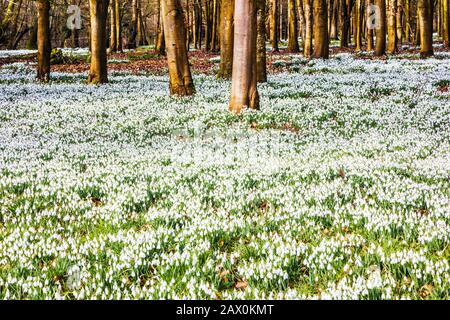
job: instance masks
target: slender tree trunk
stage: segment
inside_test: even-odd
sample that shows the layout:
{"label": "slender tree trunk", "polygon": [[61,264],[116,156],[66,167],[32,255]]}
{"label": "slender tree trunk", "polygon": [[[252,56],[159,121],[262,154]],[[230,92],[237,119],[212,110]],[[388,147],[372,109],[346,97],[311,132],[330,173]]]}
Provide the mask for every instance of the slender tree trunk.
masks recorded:
{"label": "slender tree trunk", "polygon": [[266,56],[266,30],[265,26],[266,16],[266,0],[258,0],[257,28],[257,82],[267,82]]}
{"label": "slender tree trunk", "polygon": [[132,0],[131,7],[132,18],[131,19],[130,28],[129,32],[130,32],[128,40],[128,49],[135,49],[137,46],[136,41],[137,37],[138,25],[138,1],[136,0]]}
{"label": "slender tree trunk", "polygon": [[296,53],[299,52],[298,33],[298,25],[296,5],[296,0],[289,0],[288,4],[289,6],[289,32],[288,51],[292,53]]}
{"label": "slender tree trunk", "polygon": [[164,0],[162,3],[162,9],[165,40],[167,47],[167,59],[169,68],[170,88],[170,93],[173,95],[185,96],[194,94],[195,90],[191,75],[186,44],[186,33],[184,23],[183,11],[180,0]]}
{"label": "slender tree trunk", "polygon": [[362,4],[361,0],[356,0],[355,5],[355,11],[356,21],[355,30],[355,42],[356,48],[354,49],[358,52],[361,51],[362,45],[362,29],[363,25],[362,18]]}
{"label": "slender tree trunk", "polygon": [[396,4],[397,0],[387,0],[388,5],[387,10],[387,21],[388,41],[387,50],[389,54],[394,54],[396,51],[397,47],[396,26]]}
{"label": "slender tree trunk", "polygon": [[449,47],[450,47],[450,26],[449,7],[449,0],[443,0],[442,10],[443,12],[443,36],[444,46]]}
{"label": "slender tree trunk", "polygon": [[234,32],[234,10],[235,0],[222,0],[221,8],[220,31],[221,58],[218,76],[225,79],[231,79],[232,74],[233,62],[233,54]]}
{"label": "slender tree trunk", "polygon": [[308,58],[312,56],[313,50],[313,19],[312,0],[303,0],[304,4],[305,19],[306,27],[305,33],[304,48],[303,47],[304,52],[304,56]]}
{"label": "slender tree trunk", "polygon": [[349,42],[351,27],[351,17],[353,2],[356,0],[341,0],[341,38],[340,45],[342,48],[346,48],[349,46]]}
{"label": "slender tree trunk", "polygon": [[402,44],[404,36],[403,30],[403,26],[404,18],[403,20],[404,10],[404,0],[397,0],[396,22],[396,24],[397,32],[396,30],[397,41],[397,45],[400,49]]}
{"label": "slender tree trunk", "polygon": [[271,0],[271,20],[270,18],[271,24],[271,38],[272,48],[275,52],[279,51],[280,26],[279,7],[279,0]]}
{"label": "slender tree trunk", "polygon": [[432,39],[433,33],[433,5],[432,0],[418,0],[419,23],[420,25],[420,44],[421,48],[420,53],[421,57],[424,58],[429,57],[433,55]]}
{"label": "slender tree trunk", "polygon": [[29,39],[28,39],[26,48],[29,50],[35,50],[37,49],[37,45],[38,23],[38,19],[35,19],[33,25],[33,26],[31,29]]}
{"label": "slender tree trunk", "polygon": [[117,51],[117,38],[116,19],[115,2],[118,0],[111,0],[110,7],[110,14],[111,12],[110,19],[110,49],[113,53]]}
{"label": "slender tree trunk", "polygon": [[41,81],[46,82],[50,80],[50,62],[51,50],[50,27],[50,4],[49,0],[37,0],[38,19],[37,38],[38,55],[37,78]]}
{"label": "slender tree trunk", "polygon": [[375,0],[375,5],[378,6],[379,10],[379,17],[376,22],[376,45],[374,55],[377,56],[381,56],[385,55],[386,51],[386,0]]}
{"label": "slender tree trunk", "polygon": [[106,50],[107,46],[107,17],[109,2],[109,0],[89,0],[90,8],[91,34],[91,59],[90,70],[88,78],[88,83],[97,84],[106,83],[108,82],[107,71],[107,54]]}
{"label": "slender tree trunk", "polygon": [[305,36],[306,32],[305,33],[306,27],[305,17],[303,5],[303,0],[297,0],[298,15],[299,17],[301,34],[302,42],[302,47],[303,45],[305,40]]}
{"label": "slender tree trunk", "polygon": [[234,51],[232,83],[231,95],[229,109],[235,113],[240,113],[245,106],[253,109],[259,109],[259,95],[257,89],[257,72],[256,57],[257,35],[257,13],[255,0],[235,0],[235,34],[234,38],[235,42]]}
{"label": "slender tree trunk", "polygon": [[155,50],[156,53],[161,56],[164,56],[166,51],[165,44],[164,28],[164,24],[162,14],[162,9],[161,4],[163,0],[157,0],[158,6],[158,17],[157,32]]}
{"label": "slender tree trunk", "polygon": [[314,0],[314,58],[319,58],[328,59],[329,57],[328,27],[327,18],[328,17],[327,10],[326,0]]}
{"label": "slender tree trunk", "polygon": [[122,21],[121,13],[120,0],[115,0],[115,8],[116,14],[115,12],[116,21],[115,26],[116,24],[116,34],[117,40],[116,38],[117,50],[118,52],[122,52],[123,51],[122,38]]}
{"label": "slender tree trunk", "polygon": [[366,16],[367,36],[367,51],[371,51],[374,50],[373,28],[372,27],[370,19],[372,13],[370,9],[372,7],[369,7],[373,4],[373,0],[366,0]]}

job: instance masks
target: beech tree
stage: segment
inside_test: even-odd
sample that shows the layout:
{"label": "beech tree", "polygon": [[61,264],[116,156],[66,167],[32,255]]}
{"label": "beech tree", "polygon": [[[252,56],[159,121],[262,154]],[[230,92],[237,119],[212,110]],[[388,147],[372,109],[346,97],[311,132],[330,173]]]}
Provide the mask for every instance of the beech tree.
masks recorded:
{"label": "beech tree", "polygon": [[270,0],[271,5],[270,10],[271,14],[270,15],[270,22],[271,42],[273,51],[279,51],[279,39],[280,35],[279,31],[280,29],[279,8],[279,0]]}
{"label": "beech tree", "polygon": [[257,17],[257,62],[256,60],[257,68],[257,82],[267,82],[266,54],[266,28],[265,24],[266,18],[266,0],[258,0]]}
{"label": "beech tree", "polygon": [[288,51],[292,53],[296,53],[299,52],[298,33],[298,21],[296,4],[296,0],[288,0],[289,12],[289,30],[288,35],[289,33],[288,42]]}
{"label": "beech tree", "polygon": [[50,28],[50,0],[36,0],[38,15],[37,40],[38,54],[37,77],[40,81],[46,82],[50,80],[50,67],[51,51]]}
{"label": "beech tree", "polygon": [[328,59],[329,57],[328,27],[327,10],[326,0],[314,0],[314,54],[313,54],[315,58],[321,58]]}
{"label": "beech tree", "polygon": [[222,0],[221,4],[220,27],[220,47],[221,49],[220,53],[221,57],[218,76],[221,78],[230,79],[232,74],[233,56],[234,32],[234,0]]}
{"label": "beech tree", "polygon": [[169,69],[170,93],[173,95],[185,96],[194,94],[195,90],[190,70],[186,45],[186,33],[184,23],[183,11],[180,0],[164,0],[162,3],[162,10],[165,42],[166,44],[167,60]]}
{"label": "beech tree", "polygon": [[433,55],[433,48],[432,44],[433,36],[433,0],[418,0],[418,11],[420,34],[420,56],[423,58],[429,57]]}
{"label": "beech tree", "polygon": [[90,10],[91,34],[91,61],[88,79],[88,83],[95,84],[108,83],[107,66],[107,42],[106,44],[107,34],[106,30],[107,24],[107,16],[109,4],[109,0],[89,0]]}
{"label": "beech tree", "polygon": [[386,51],[386,0],[375,0],[375,5],[378,6],[379,10],[379,17],[377,17],[376,22],[376,45],[374,53],[375,56],[381,56],[385,55]]}
{"label": "beech tree", "polygon": [[234,44],[233,67],[231,95],[229,109],[235,113],[240,113],[244,107],[248,107],[252,109],[259,109],[259,96],[257,88],[257,72],[256,55],[257,33],[257,2],[253,0],[235,0],[235,23]]}
{"label": "beech tree", "polygon": [[397,48],[397,36],[396,19],[397,4],[397,0],[387,0],[388,5],[387,8],[387,26],[388,38],[387,51],[390,55],[391,54],[395,53]]}

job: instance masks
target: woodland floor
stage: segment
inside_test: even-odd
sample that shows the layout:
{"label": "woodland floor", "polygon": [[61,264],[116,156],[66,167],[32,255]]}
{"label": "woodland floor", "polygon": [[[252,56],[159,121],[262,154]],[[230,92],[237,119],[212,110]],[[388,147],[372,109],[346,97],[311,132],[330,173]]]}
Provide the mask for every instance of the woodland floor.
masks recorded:
{"label": "woodland floor", "polygon": [[85,85],[88,65],[78,57],[87,51],[65,52],[74,63],[52,66],[52,81],[47,84],[36,83],[32,52],[0,52],[0,299],[174,298],[239,299],[243,298],[316,299],[450,299],[450,53],[437,46],[434,59],[421,60],[415,50],[378,60],[365,53],[356,54],[335,51],[329,61],[303,59],[302,55],[269,54],[268,64],[270,73],[268,82],[260,85],[261,110],[234,115],[227,111],[231,83],[215,78],[218,63],[217,54],[190,53],[197,95],[189,98],[169,97],[165,61],[142,49],[109,57],[110,83],[102,86]]}

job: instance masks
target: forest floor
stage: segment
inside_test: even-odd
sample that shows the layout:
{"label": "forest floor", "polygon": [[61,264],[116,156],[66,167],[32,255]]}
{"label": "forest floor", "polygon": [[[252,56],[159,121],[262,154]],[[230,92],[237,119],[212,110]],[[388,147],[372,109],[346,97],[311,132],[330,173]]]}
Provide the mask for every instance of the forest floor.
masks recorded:
{"label": "forest floor", "polygon": [[0,156],[0,299],[173,298],[238,299],[242,298],[317,299],[450,299],[450,53],[437,49],[434,59],[420,60],[416,51],[381,59],[371,59],[369,54],[334,53],[329,61],[304,59],[301,55],[269,55],[269,82],[260,85],[261,110],[234,115],[227,111],[230,81],[216,79],[217,55],[193,53],[191,58],[197,95],[187,98],[170,97],[163,59],[149,56],[133,59],[134,52],[110,57],[110,83],[102,86],[85,85],[87,63],[54,65],[50,84],[36,83],[32,52],[10,53],[0,51]]}

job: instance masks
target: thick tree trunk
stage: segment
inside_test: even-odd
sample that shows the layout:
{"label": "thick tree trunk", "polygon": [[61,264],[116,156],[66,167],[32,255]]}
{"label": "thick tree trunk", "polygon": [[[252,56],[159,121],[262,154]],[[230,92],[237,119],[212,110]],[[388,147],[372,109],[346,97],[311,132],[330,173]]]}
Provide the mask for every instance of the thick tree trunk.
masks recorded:
{"label": "thick tree trunk", "polygon": [[267,82],[266,54],[266,30],[265,26],[266,16],[266,0],[258,0],[257,25],[257,82]]}
{"label": "thick tree trunk", "polygon": [[298,25],[296,5],[296,0],[288,0],[289,10],[289,30],[288,35],[289,33],[288,42],[288,51],[292,53],[296,53],[299,52],[298,33]]}
{"label": "thick tree trunk", "polygon": [[195,90],[191,75],[186,44],[186,33],[184,23],[183,11],[180,0],[164,0],[162,3],[162,9],[165,41],[167,49],[167,58],[169,70],[170,90],[171,95],[185,96],[194,94]]}
{"label": "thick tree trunk", "polygon": [[46,82],[50,80],[50,62],[51,50],[50,27],[50,4],[49,0],[37,0],[38,19],[37,38],[38,55],[37,78],[41,81]]}
{"label": "thick tree trunk", "polygon": [[256,1],[252,0],[235,0],[235,32],[234,41],[235,39],[233,66],[232,85],[229,109],[235,113],[240,113],[243,108],[248,107],[254,109],[259,109],[259,95],[257,89],[257,73],[256,56],[257,34],[257,10]]}
{"label": "thick tree trunk", "polygon": [[432,39],[433,33],[433,5],[432,0],[418,0],[419,23],[420,25],[420,47],[421,45],[420,54],[422,58],[429,57],[433,55]]}
{"label": "thick tree trunk", "polygon": [[308,58],[312,56],[313,50],[313,19],[312,0],[303,0],[304,4],[305,20],[306,27],[305,34],[304,45],[303,43],[304,56]]}
{"label": "thick tree trunk", "polygon": [[314,0],[314,58],[319,58],[328,59],[329,57],[328,27],[327,16],[328,18],[326,0]]}
{"label": "thick tree trunk", "polygon": [[279,51],[280,26],[279,7],[280,9],[279,0],[271,0],[271,13],[270,17],[271,35],[271,42],[273,51]]}
{"label": "thick tree trunk", "polygon": [[397,0],[387,0],[388,4],[387,11],[387,21],[388,41],[387,50],[389,54],[394,54],[396,51],[397,47],[396,26],[396,7]]}
{"label": "thick tree trunk", "polygon": [[233,64],[233,54],[234,32],[234,0],[222,0],[221,8],[220,35],[221,54],[221,58],[218,77],[226,79],[231,79]]}
{"label": "thick tree trunk", "polygon": [[379,17],[376,22],[376,45],[374,55],[377,56],[381,56],[385,55],[386,51],[386,0],[375,0],[375,5],[378,6],[379,10]]}
{"label": "thick tree trunk", "polygon": [[90,8],[91,36],[91,60],[89,76],[87,82],[93,84],[100,84],[108,82],[107,69],[107,51],[106,53],[107,45],[107,17],[109,2],[109,0],[89,0]]}

